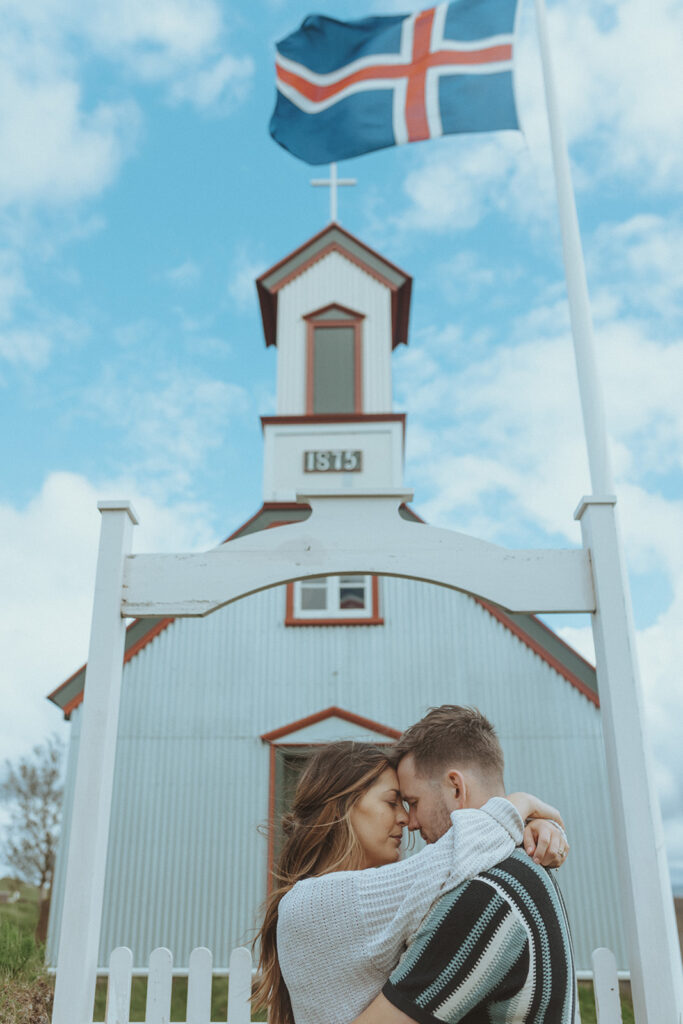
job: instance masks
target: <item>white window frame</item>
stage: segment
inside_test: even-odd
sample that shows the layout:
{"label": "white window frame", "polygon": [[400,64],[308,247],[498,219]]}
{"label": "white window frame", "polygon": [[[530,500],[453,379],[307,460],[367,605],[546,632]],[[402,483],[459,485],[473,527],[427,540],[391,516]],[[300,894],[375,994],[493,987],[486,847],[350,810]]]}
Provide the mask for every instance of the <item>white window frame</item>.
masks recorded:
{"label": "white window frame", "polygon": [[[294,615],[297,620],[336,619],[356,620],[373,618],[373,579],[372,574],[344,574],[340,576],[334,576],[298,581],[294,582]],[[341,579],[356,578],[364,580],[365,592],[365,608],[340,608]],[[326,586],[326,607],[322,609],[304,609],[301,602],[302,586],[308,585]]]}

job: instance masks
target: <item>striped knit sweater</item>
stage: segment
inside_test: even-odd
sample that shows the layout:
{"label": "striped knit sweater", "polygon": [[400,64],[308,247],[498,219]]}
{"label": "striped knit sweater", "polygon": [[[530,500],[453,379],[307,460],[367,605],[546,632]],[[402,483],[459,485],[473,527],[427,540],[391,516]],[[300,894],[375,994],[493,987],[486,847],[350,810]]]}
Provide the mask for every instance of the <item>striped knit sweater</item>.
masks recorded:
{"label": "striped knit sweater", "polygon": [[563,902],[552,874],[534,863],[524,852],[517,850],[510,857],[440,898],[420,928],[401,961],[382,990],[387,999],[419,1024],[457,1024],[517,1024],[573,1024],[575,1011],[575,978],[570,934]]}
{"label": "striped knit sweater", "polygon": [[296,1024],[350,1024],[379,993],[435,899],[509,856],[522,838],[522,821],[514,807],[503,798],[494,797],[480,809],[457,810],[451,815],[452,827],[439,840],[408,859],[380,867],[363,870],[335,872],[298,881],[279,903],[277,938],[279,964],[290,995]]}

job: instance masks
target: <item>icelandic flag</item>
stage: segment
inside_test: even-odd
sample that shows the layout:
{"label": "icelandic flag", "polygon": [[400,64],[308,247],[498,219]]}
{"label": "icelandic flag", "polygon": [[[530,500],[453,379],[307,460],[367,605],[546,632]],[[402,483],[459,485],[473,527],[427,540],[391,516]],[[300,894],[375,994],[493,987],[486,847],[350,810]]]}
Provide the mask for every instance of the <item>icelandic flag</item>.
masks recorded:
{"label": "icelandic flag", "polygon": [[376,149],[456,133],[518,128],[512,81],[512,53],[517,0],[455,0],[409,16],[376,16],[346,23],[318,15],[307,16],[299,29],[276,44],[277,102],[270,124],[270,134],[279,144],[309,164],[322,164],[356,156]]}

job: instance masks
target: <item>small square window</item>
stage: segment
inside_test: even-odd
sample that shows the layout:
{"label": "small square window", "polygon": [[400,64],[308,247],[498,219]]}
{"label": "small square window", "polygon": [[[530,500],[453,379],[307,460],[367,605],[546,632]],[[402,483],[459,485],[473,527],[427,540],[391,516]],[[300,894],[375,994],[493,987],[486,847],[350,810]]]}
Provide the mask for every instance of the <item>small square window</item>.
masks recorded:
{"label": "small square window", "polygon": [[299,581],[287,586],[287,625],[308,625],[383,624],[379,617],[379,587],[377,578],[370,575],[354,574]]}
{"label": "small square window", "polygon": [[301,581],[300,586],[300,603],[302,611],[321,611],[327,609],[327,581],[323,579],[321,580],[315,580]]}
{"label": "small square window", "polygon": [[362,610],[366,608],[367,604],[366,592],[367,590],[367,578],[363,576],[343,576],[339,578],[339,610],[357,609]]}

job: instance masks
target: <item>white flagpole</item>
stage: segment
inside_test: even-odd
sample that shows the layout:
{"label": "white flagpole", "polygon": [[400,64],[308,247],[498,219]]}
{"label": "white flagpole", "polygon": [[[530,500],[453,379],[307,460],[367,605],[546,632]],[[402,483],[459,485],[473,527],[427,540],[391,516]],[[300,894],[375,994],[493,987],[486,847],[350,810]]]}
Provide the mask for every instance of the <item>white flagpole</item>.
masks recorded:
{"label": "white flagpole", "polygon": [[604,495],[612,493],[614,486],[608,449],[603,399],[598,376],[593,337],[593,331],[585,269],[567,149],[559,113],[554,77],[550,56],[545,0],[535,0],[539,40],[560,219],[566,280],[578,378],[593,494]]}
{"label": "white flagpole", "polygon": [[590,549],[597,608],[592,617],[618,872],[630,965],[634,1006],[637,1024],[683,1023],[683,977],[659,804],[656,796],[644,728],[644,718],[629,590],[616,517],[613,479],[609,455],[603,401],[597,367],[585,269],[567,150],[560,119],[550,52],[545,0],[535,0],[537,21],[562,237],[563,253],[573,339],[593,495],[582,501],[576,514],[581,523],[584,546]]}

